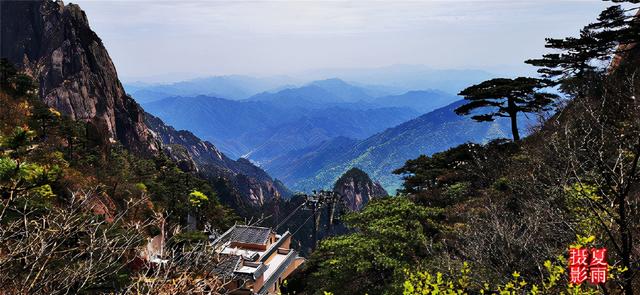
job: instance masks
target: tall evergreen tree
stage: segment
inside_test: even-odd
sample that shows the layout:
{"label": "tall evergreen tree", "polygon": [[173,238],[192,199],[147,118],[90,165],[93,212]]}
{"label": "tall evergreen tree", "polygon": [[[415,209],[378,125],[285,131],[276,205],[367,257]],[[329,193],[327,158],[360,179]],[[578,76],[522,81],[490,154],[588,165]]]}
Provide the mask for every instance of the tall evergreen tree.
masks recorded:
{"label": "tall evergreen tree", "polygon": [[560,53],[552,53],[543,55],[541,59],[531,59],[524,62],[541,68],[537,71],[547,78],[556,78],[560,81],[573,77],[584,77],[587,73],[598,69],[592,64],[592,60],[605,55],[606,48],[602,48],[591,30],[583,29],[578,37],[569,37],[560,39],[552,38],[547,38],[545,47],[560,51]]}
{"label": "tall evergreen tree", "polygon": [[509,117],[511,121],[512,132],[514,141],[518,141],[520,139],[517,121],[517,117],[518,113],[536,112],[543,110],[548,110],[549,106],[558,98],[558,95],[544,92],[537,91],[550,86],[554,83],[548,80],[525,77],[520,77],[515,79],[503,78],[498,78],[486,81],[468,88],[458,94],[462,96],[470,102],[459,107],[455,111],[457,115],[468,115],[473,111],[477,109],[481,109],[486,111],[486,113],[472,116],[471,118],[479,122],[488,121],[493,121],[498,117]]}
{"label": "tall evergreen tree", "polygon": [[[547,78],[553,78],[561,85],[561,89],[569,93],[574,93],[579,95],[582,91],[573,87],[573,85],[582,85],[581,81],[591,73],[602,72],[603,68],[598,66],[598,62],[606,62],[630,49],[629,45],[637,43],[640,38],[640,23],[638,19],[638,7],[624,8],[620,5],[613,5],[604,10],[599,16],[597,21],[586,26],[581,30],[579,37],[570,37],[558,39],[554,38],[547,38],[545,47],[556,50],[556,52],[543,55],[542,58],[528,60],[524,62],[541,68],[537,71]],[[637,4],[640,0],[611,0],[616,3]]]}

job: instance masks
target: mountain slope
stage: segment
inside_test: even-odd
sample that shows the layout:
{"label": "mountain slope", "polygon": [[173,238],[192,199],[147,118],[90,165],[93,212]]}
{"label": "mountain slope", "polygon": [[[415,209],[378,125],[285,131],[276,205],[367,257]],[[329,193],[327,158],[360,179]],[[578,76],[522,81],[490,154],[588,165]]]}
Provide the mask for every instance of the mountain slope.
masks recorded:
{"label": "mountain slope", "polygon": [[238,157],[246,153],[266,139],[255,136],[246,137],[242,136],[249,131],[256,133],[265,132],[279,124],[283,120],[291,120],[295,119],[284,110],[262,102],[247,103],[206,96],[198,96],[196,97],[173,97],[150,103],[144,105],[146,110],[150,113],[161,118],[169,124],[179,129],[189,130],[206,140],[213,142],[224,152],[234,157]]}
{"label": "mountain slope", "polygon": [[[464,102],[458,101],[445,107],[441,108],[355,143],[346,141],[332,142],[327,142],[312,148],[292,152],[264,166],[265,170],[283,181],[291,188],[295,190],[306,191],[322,188],[329,188],[339,176],[354,167],[360,168],[374,179],[379,180],[388,191],[394,192],[400,185],[400,178],[392,174],[393,170],[402,166],[406,160],[415,158],[423,153],[429,155],[466,142],[486,142],[491,139],[503,137],[510,138],[508,120],[501,119],[494,122],[478,123],[467,117],[458,116],[452,111]],[[304,162],[315,164],[305,167]],[[281,167],[296,167],[282,170]],[[521,125],[526,126],[523,119]]]}
{"label": "mountain slope", "polygon": [[411,91],[398,95],[392,95],[375,98],[372,102],[374,104],[385,107],[406,107],[411,108],[423,114],[445,106],[459,99],[457,96],[452,95],[436,90],[424,90],[420,91]]}
{"label": "mountain slope", "polygon": [[335,137],[319,144],[302,149],[291,151],[276,158],[263,166],[266,170],[277,174],[279,178],[285,183],[294,184],[300,180],[314,177],[316,173],[332,163],[338,162],[344,153],[352,149],[359,141],[357,140],[345,137]]}
{"label": "mountain slope", "polygon": [[[190,132],[182,130],[179,131],[170,126],[166,125],[158,118],[146,113],[146,122],[150,129],[158,135],[162,142],[164,150],[176,161],[183,170],[196,172],[206,178],[223,178],[228,179],[250,205],[258,206],[262,205],[267,201],[275,198],[288,197],[288,190],[280,183],[276,182],[265,172],[245,159],[232,160],[218,150],[214,145],[209,142],[201,140]],[[246,204],[233,204],[235,207]]]}
{"label": "mountain slope", "polygon": [[342,196],[342,200],[345,201],[346,205],[350,210],[359,211],[372,199],[376,197],[382,197],[388,195],[382,186],[377,182],[372,181],[370,177],[363,171],[357,168],[352,168],[344,173],[335,183],[333,187],[333,191],[337,192]]}
{"label": "mountain slope", "polygon": [[119,141],[131,150],[139,154],[152,154],[157,152],[157,148],[144,122],[144,113],[137,103],[126,94],[118,79],[116,70],[100,38],[91,30],[85,13],[75,3],[64,6],[52,1],[1,1],[0,5],[2,23],[1,32],[1,48],[0,55],[35,78],[40,84],[40,97],[47,104],[74,119],[90,123],[101,137],[109,141]]}
{"label": "mountain slope", "polygon": [[355,109],[326,105],[321,109],[309,109],[304,107],[286,106],[266,101],[232,101],[224,99],[204,96],[195,97],[176,97],[145,104],[145,109],[179,129],[189,130],[206,140],[213,142],[224,152],[237,157],[244,156],[261,163],[270,161],[276,157],[292,150],[304,148],[338,136],[343,136],[362,139],[395,125],[415,117],[419,114],[409,108],[391,108]]}
{"label": "mountain slope", "polygon": [[188,132],[177,131],[156,118],[146,118],[144,110],[125,92],[119,80],[114,66],[101,40],[90,28],[86,15],[77,5],[71,4],[65,6],[61,2],[43,1],[1,1],[1,48],[0,57],[7,59],[38,80],[40,87],[39,96],[45,103],[73,119],[89,123],[93,128],[92,136],[108,143],[120,142],[129,150],[138,155],[150,157],[159,155],[161,150],[168,152],[186,170],[192,170],[213,180],[223,178],[231,182],[247,205],[261,205],[264,201],[282,196],[280,192],[285,190],[279,182],[275,182],[261,169],[245,160],[233,161],[217,150],[212,144],[203,141]]}
{"label": "mountain slope", "polygon": [[346,137],[362,139],[394,125],[415,117],[419,114],[405,108],[383,108],[360,110],[353,110],[334,107],[321,110],[316,113],[307,114],[294,121],[285,123],[276,127],[270,131],[271,134],[267,140],[245,155],[263,164],[287,152],[317,144],[335,137]]}

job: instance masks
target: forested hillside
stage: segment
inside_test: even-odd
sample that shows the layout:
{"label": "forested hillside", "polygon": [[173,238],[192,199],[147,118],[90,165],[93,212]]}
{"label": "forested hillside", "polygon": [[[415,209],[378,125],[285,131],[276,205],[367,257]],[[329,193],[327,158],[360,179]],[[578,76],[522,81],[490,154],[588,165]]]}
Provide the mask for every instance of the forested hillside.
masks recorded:
{"label": "forested hillside", "polygon": [[[375,200],[358,212],[342,218],[352,233],[324,240],[312,255],[306,269],[290,286],[290,292],[303,290],[316,294],[328,291],[340,294],[637,294],[640,289],[638,274],[640,185],[640,129],[638,95],[638,39],[640,35],[637,1],[615,1],[636,6],[611,5],[593,23],[586,26],[577,38],[547,39],[547,46],[556,52],[526,62],[540,68],[541,78],[493,79],[471,86],[461,92],[466,100],[455,108],[456,113],[463,114],[475,109],[474,116],[463,120],[490,121],[498,117],[514,117],[519,113],[535,112],[555,106],[556,113],[525,138],[518,140],[516,120],[511,121],[514,140],[495,140],[485,144],[466,143],[432,155],[422,155],[407,162],[394,172],[404,177],[399,196]],[[568,265],[576,261],[570,252],[589,248],[606,248],[607,276],[597,276],[592,267],[582,271]],[[543,92],[551,83],[569,99],[564,101],[554,94]]]}
{"label": "forested hillside", "polygon": [[[88,123],[91,127],[89,135],[106,144],[121,143],[130,153],[144,158],[160,156],[160,154],[179,150],[163,148],[162,141],[167,137],[159,138],[158,130],[151,130],[142,107],[124,91],[112,61],[101,39],[91,30],[87,17],[78,5],[70,4],[65,7],[62,2],[43,1],[2,1],[2,56],[20,71],[32,77],[39,86],[36,95],[48,106],[54,108],[63,115],[77,121]],[[189,145],[208,146],[199,150],[191,148],[182,149],[183,157],[195,158],[199,174],[212,181],[226,183],[237,204],[244,206],[260,206],[267,199],[278,198],[282,195],[271,178],[258,168],[247,162],[234,163],[225,157],[214,147],[195,137],[190,137]],[[169,130],[162,121],[155,120],[153,125],[161,130]],[[204,158],[211,160],[204,165]]]}
{"label": "forested hillside", "polygon": [[[308,191],[319,187],[328,188],[341,175],[353,167],[360,168],[377,180],[388,190],[392,192],[399,188],[402,179],[392,173],[407,160],[422,154],[431,154],[467,142],[485,143],[493,139],[508,137],[509,121],[502,118],[493,122],[475,123],[467,118],[456,115],[453,110],[461,105],[463,101],[459,101],[383,131],[360,141],[348,141],[339,138],[327,141],[312,147],[293,151],[264,165],[265,170],[286,183],[294,190]],[[530,120],[523,116],[518,119],[525,128],[535,121],[535,115],[530,115]]]}
{"label": "forested hillside", "polygon": [[[96,135],[92,125],[74,120],[47,106],[40,100],[35,82],[28,75],[20,74],[3,58],[0,65],[2,74],[0,100],[3,107],[0,112],[0,194],[2,202],[0,207],[0,283],[3,292],[10,294],[49,294],[87,292],[104,292],[170,289],[177,286],[168,283],[172,279],[178,279],[176,269],[182,269],[190,274],[183,280],[185,290],[195,287],[190,280],[203,271],[200,265],[181,265],[176,261],[166,279],[155,286],[143,282],[145,275],[137,254],[148,239],[165,230],[173,230],[175,239],[170,244],[177,243],[183,234],[190,240],[188,224],[200,227],[207,225],[212,230],[222,231],[238,219],[233,211],[219,202],[216,192],[209,183],[179,169],[174,162],[162,154],[146,159],[133,154],[119,144],[106,143]],[[183,232],[181,225],[187,226]]]}
{"label": "forested hillside", "polygon": [[[112,63],[101,41],[90,28],[85,13],[76,5],[44,0],[40,1],[0,1],[2,38],[0,96],[0,257],[0,292],[11,294],[118,293],[186,293],[217,289],[223,283],[207,270],[221,262],[207,243],[208,235],[221,232],[240,220],[237,213],[250,215],[259,210],[262,203],[280,198],[288,190],[248,161],[234,161],[227,158],[213,146],[186,132],[179,132],[157,119],[149,121],[141,107],[123,91]],[[148,263],[160,256],[170,262],[162,268],[150,268]]]}
{"label": "forested hillside", "polygon": [[[390,127],[416,117],[419,113],[409,108],[387,107],[368,107],[364,105],[345,105],[345,102],[333,102],[329,103],[300,101],[300,105],[292,103],[279,103],[271,101],[232,101],[227,99],[204,96],[194,97],[172,97],[145,104],[145,109],[149,112],[178,128],[188,130],[220,147],[224,152],[237,157],[243,156],[259,163],[266,163],[289,151],[313,145],[337,136],[341,136],[362,139]],[[306,97],[311,100],[316,96],[305,94],[297,93],[301,97]]]}

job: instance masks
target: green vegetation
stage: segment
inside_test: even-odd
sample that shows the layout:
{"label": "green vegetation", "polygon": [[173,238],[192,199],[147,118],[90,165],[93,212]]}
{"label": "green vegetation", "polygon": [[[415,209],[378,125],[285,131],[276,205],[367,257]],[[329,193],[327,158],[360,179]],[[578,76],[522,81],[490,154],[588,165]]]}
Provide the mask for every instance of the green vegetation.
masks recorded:
{"label": "green vegetation", "polygon": [[468,115],[473,111],[477,109],[482,109],[489,113],[474,115],[470,118],[479,122],[493,121],[498,117],[508,117],[511,121],[511,128],[514,141],[520,140],[519,132],[517,122],[517,117],[519,113],[533,113],[548,110],[551,104],[558,99],[558,95],[542,92],[538,90],[552,85],[550,81],[534,78],[521,77],[514,79],[500,78],[489,80],[465,89],[459,94],[470,102],[457,108],[454,113],[461,115]]}
{"label": "green vegetation", "polygon": [[443,229],[433,220],[438,219],[441,211],[418,206],[406,197],[387,197],[371,201],[362,212],[350,214],[344,217],[346,225],[356,232],[325,240],[310,258],[309,267],[313,271],[309,279],[308,286],[314,289],[331,291],[337,294],[375,294],[400,285],[403,279],[403,270],[429,257],[439,246],[437,239]]}
{"label": "green vegetation", "polygon": [[[489,80],[461,92],[470,102],[455,111],[461,115],[492,107],[498,110],[471,117],[480,122],[503,116],[510,116],[514,140],[496,140],[483,144],[467,143],[435,154],[410,160],[394,171],[405,180],[398,196],[374,199],[361,211],[338,217],[347,228],[346,234],[325,239],[311,255],[304,272],[287,283],[287,292],[322,294],[637,294],[640,287],[638,251],[640,242],[640,78],[638,0],[614,0],[627,6],[612,5],[580,32],[579,38],[547,39],[547,47],[559,51],[526,62],[539,67],[545,79],[526,78]],[[20,294],[49,294],[140,293],[163,294],[206,293],[220,287],[218,279],[209,273],[218,261],[202,229],[224,229],[236,221],[236,215],[219,200],[230,201],[237,196],[223,178],[207,181],[183,171],[164,154],[144,159],[96,135],[95,126],[69,119],[40,101],[34,81],[0,59],[0,275],[1,292]],[[608,251],[609,275],[606,285],[569,285],[566,260],[569,247],[607,247]],[[552,117],[540,124],[532,135],[521,140],[515,119],[518,113],[545,110],[558,96],[538,91],[555,85],[567,98]],[[152,257],[168,263],[151,269],[139,260],[141,250],[160,233],[172,233],[164,253],[172,257]],[[348,163],[392,163],[388,158],[395,147],[382,137],[396,135],[381,133],[378,146],[360,152]],[[284,203],[277,199],[268,204],[279,222],[280,208],[293,210],[302,206],[303,195]],[[421,129],[404,126],[403,138],[410,143]],[[449,110],[442,110],[433,116],[455,116]],[[350,171],[356,177],[366,177],[358,169]],[[607,67],[597,62],[614,60]]]}
{"label": "green vegetation", "polygon": [[[138,253],[143,249],[147,239],[160,233],[160,226],[172,231],[186,224],[189,215],[195,218],[201,228],[206,224],[221,231],[235,222],[235,214],[220,203],[209,183],[181,170],[163,154],[153,158],[136,157],[119,145],[107,143],[96,137],[91,125],[71,120],[41,102],[33,81],[27,76],[19,73],[5,60],[1,60],[0,121],[0,274],[0,284],[7,293],[39,294],[116,292],[135,287],[131,290],[155,290],[153,286],[136,281],[143,273],[139,273]],[[182,245],[185,241],[198,242],[203,240],[201,236],[186,233],[169,242],[170,247]],[[194,265],[172,265],[164,270],[178,267],[194,277],[205,274]],[[168,281],[177,279],[175,269],[161,277]],[[194,254],[174,248],[170,253],[183,252],[180,257],[187,257]],[[202,250],[200,256],[209,252]]]}
{"label": "green vegetation", "polygon": [[[639,37],[638,5],[624,8],[614,5],[604,11],[596,22],[585,27],[578,38],[548,39],[547,46],[560,52],[546,55],[541,59],[526,62],[540,67],[547,80],[526,78],[490,80],[462,92],[471,102],[457,111],[461,114],[496,106],[500,113],[486,113],[473,118],[480,121],[502,115],[541,110],[557,97],[536,92],[543,87],[558,86],[567,99],[557,106],[556,114],[538,126],[532,135],[520,141],[514,124],[514,141],[496,140],[483,145],[468,143],[439,153],[410,160],[394,172],[404,177],[401,196],[370,203],[363,211],[346,218],[352,233],[322,241],[307,267],[308,282],[300,287],[319,295],[326,291],[339,294],[637,294],[639,289],[637,248],[640,243],[640,199],[640,121],[638,116],[640,80],[638,73],[640,50],[633,45]],[[579,286],[569,284],[566,260],[569,247],[587,246],[608,249],[609,276],[606,284],[594,286],[586,283]],[[509,98],[524,104],[522,110],[509,109]],[[612,61],[610,67],[598,61]],[[614,2],[639,3],[635,0]],[[420,227],[407,225],[427,223]],[[407,212],[396,208],[411,208]]]}
{"label": "green vegetation", "polygon": [[194,190],[189,195],[189,203],[194,207],[199,207],[204,203],[208,201],[209,199],[206,195],[201,192]]}

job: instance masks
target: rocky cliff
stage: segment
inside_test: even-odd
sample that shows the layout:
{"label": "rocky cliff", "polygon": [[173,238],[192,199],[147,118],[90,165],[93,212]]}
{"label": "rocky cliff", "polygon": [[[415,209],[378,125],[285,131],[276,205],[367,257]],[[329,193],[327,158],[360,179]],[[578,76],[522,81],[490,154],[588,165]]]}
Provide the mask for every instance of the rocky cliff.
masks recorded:
{"label": "rocky cliff", "polygon": [[90,28],[86,15],[77,5],[71,4],[64,6],[63,2],[39,1],[1,1],[0,5],[1,17],[1,46],[0,55],[16,65],[17,67],[31,75],[38,81],[40,88],[39,95],[48,105],[75,119],[87,122],[94,126],[101,137],[108,141],[118,141],[137,154],[157,153],[157,148],[144,122],[144,113],[137,103],[127,95],[118,79],[116,70],[101,40]]}
{"label": "rocky cliff", "polygon": [[267,173],[246,160],[232,161],[210,143],[201,140],[188,131],[178,131],[152,116],[147,117],[144,111],[133,98],[126,94],[118,78],[115,67],[100,38],[91,30],[87,17],[77,4],[64,5],[61,1],[54,2],[49,0],[20,1],[4,0],[0,2],[1,29],[0,57],[6,58],[21,70],[34,77],[39,82],[39,95],[44,102],[74,119],[89,123],[105,142],[120,142],[135,154],[143,156],[157,155],[164,149],[184,171],[191,171],[211,179],[226,178],[242,198],[242,203],[254,206],[261,205],[269,199],[279,197],[288,190],[279,182],[272,180]]}
{"label": "rocky cliff", "polygon": [[363,171],[357,168],[353,168],[349,170],[338,179],[334,185],[333,190],[342,196],[348,208],[354,211],[360,211],[372,198],[386,196],[389,195],[380,184],[371,180],[369,176]]}
{"label": "rocky cliff", "polygon": [[192,171],[206,178],[224,178],[230,181],[238,192],[250,205],[259,206],[274,198],[288,197],[290,193],[280,182],[274,180],[264,171],[247,160],[242,158],[235,161],[229,158],[218,150],[214,145],[207,141],[203,141],[188,131],[176,129],[163,123],[159,118],[147,113],[146,118],[146,124],[161,141],[164,149],[184,171]]}

